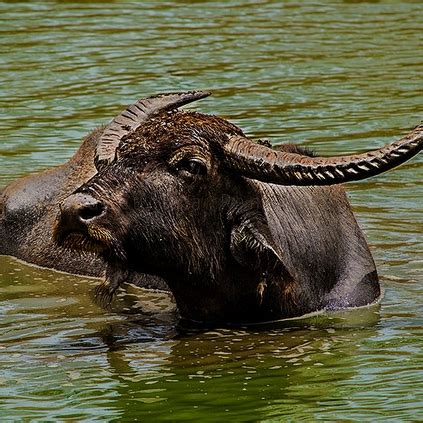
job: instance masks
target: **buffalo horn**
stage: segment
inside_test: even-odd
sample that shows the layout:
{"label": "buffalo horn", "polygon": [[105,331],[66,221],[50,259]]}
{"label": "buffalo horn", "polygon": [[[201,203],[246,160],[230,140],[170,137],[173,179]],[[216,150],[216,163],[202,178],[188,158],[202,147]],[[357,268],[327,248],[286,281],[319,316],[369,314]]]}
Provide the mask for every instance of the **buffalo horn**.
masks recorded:
{"label": "buffalo horn", "polygon": [[329,185],[364,179],[381,173],[391,169],[403,163],[423,149],[423,124],[421,124],[400,140],[376,150],[360,154],[332,157],[311,157],[289,152],[277,151],[262,145],[256,144],[247,138],[232,135],[224,146],[226,165],[244,176],[265,182],[283,185]]}
{"label": "buffalo horn", "polygon": [[123,137],[136,129],[152,116],[162,111],[174,109],[194,101],[207,97],[210,93],[202,91],[191,91],[189,92],[162,94],[141,99],[134,104],[129,106],[119,115],[112,120],[105,128],[99,140],[96,148],[95,161],[96,167],[99,168],[106,164],[112,162],[115,158],[116,149]]}

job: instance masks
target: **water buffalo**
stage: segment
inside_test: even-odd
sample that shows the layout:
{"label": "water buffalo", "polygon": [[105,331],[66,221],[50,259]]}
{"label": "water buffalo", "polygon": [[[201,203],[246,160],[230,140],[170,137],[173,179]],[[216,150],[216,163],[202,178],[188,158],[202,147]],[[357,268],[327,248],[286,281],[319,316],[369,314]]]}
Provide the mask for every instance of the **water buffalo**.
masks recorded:
{"label": "water buffalo", "polygon": [[83,261],[81,255],[75,252],[62,250],[53,243],[51,235],[60,203],[80,185],[91,178],[96,172],[94,165],[94,153],[96,144],[103,131],[100,127],[84,140],[81,146],[74,156],[65,164],[46,171],[19,179],[8,186],[0,193],[0,254],[11,255],[38,265],[67,271],[71,273],[77,273],[95,276],[100,276],[103,266],[101,260],[93,255],[87,255]]}
{"label": "water buffalo", "polygon": [[343,157],[316,157],[293,145],[281,145],[274,149],[248,139],[238,127],[219,117],[177,110],[180,105],[208,96],[204,91],[164,95],[143,99],[131,106],[106,127],[97,144],[95,158],[98,173],[63,201],[54,236],[58,244],[66,248],[96,252],[107,262],[107,276],[97,293],[107,300],[132,271],[160,276],[166,281],[175,297],[181,316],[188,319],[213,322],[257,322],[292,317],[319,310],[362,306],[376,301],[381,294],[377,272],[366,241],[355,219],[341,183],[366,178],[397,166],[416,154],[423,147],[423,124],[401,140],[373,152]]}

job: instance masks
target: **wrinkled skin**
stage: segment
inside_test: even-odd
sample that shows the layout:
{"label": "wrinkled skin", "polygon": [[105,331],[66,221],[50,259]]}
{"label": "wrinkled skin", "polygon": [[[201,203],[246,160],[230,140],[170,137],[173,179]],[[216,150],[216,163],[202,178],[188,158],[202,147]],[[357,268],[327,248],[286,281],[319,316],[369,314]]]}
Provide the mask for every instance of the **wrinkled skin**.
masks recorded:
{"label": "wrinkled skin", "polygon": [[[103,128],[98,128],[84,140],[80,148],[67,163],[39,173],[18,179],[0,191],[0,254],[14,256],[25,261],[44,267],[51,268],[75,274],[100,277],[104,275],[105,265],[101,258],[90,253],[60,248],[53,241],[52,236],[54,224],[59,210],[59,204],[78,187],[89,179],[97,172],[94,166],[94,151]],[[127,278],[139,286],[167,289],[166,285],[157,278],[133,273]]]}
{"label": "wrinkled skin", "polygon": [[[181,316],[188,319],[211,322],[260,322],[296,316],[322,309],[335,309],[369,304],[378,299],[380,291],[375,265],[364,237],[353,215],[342,186],[305,187],[281,186],[255,181],[228,171],[222,160],[222,141],[231,135],[243,135],[239,128],[222,119],[197,113],[166,112],[151,120],[120,141],[115,160],[101,170],[63,202],[61,216],[54,233],[59,245],[93,251],[101,255],[108,264],[108,275],[99,295],[112,293],[124,282],[128,271],[157,275],[166,281],[175,297]],[[294,151],[293,146],[279,146],[281,150]]]}

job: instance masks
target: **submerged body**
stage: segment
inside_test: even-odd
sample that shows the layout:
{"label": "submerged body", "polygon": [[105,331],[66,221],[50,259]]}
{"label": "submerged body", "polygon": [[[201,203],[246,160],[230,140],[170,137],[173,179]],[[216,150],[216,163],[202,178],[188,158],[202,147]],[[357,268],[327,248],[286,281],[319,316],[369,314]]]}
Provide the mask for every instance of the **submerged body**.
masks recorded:
{"label": "submerged body", "polygon": [[76,154],[65,164],[36,174],[21,178],[4,188],[0,195],[0,254],[10,255],[37,265],[82,275],[101,276],[103,272],[104,266],[101,259],[92,254],[86,254],[83,258],[79,252],[61,249],[53,242],[52,235],[54,225],[59,209],[59,204],[79,186],[93,176],[96,172],[94,164],[94,153],[97,141],[102,132],[101,127],[85,139]]}
{"label": "submerged body", "polygon": [[177,110],[179,106],[209,95],[203,91],[155,96],[141,100],[126,110],[106,127],[96,150],[95,163],[99,172],[62,203],[60,219],[55,229],[55,238],[60,246],[98,253],[107,263],[107,277],[98,294],[108,299],[126,279],[128,270],[154,275],[164,279],[174,295],[182,317],[199,321],[233,323],[258,322],[293,317],[320,310],[362,306],[374,302],[380,296],[380,287],[374,262],[365,239],[355,219],[341,184],[375,175],[399,165],[420,151],[423,146],[423,126],[419,127],[400,140],[373,152],[334,158],[313,157],[289,144],[273,149],[247,139],[241,129],[223,119],[194,112],[185,113]]}

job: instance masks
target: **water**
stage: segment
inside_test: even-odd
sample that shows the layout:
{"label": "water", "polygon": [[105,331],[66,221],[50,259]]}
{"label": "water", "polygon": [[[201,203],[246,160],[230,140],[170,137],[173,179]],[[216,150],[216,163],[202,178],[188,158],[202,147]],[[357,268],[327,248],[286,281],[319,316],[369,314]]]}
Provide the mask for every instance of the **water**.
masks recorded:
{"label": "water", "polygon": [[[271,325],[248,328],[198,329],[179,326],[167,296],[132,288],[120,295],[111,312],[104,312],[91,303],[88,293],[97,281],[31,267],[9,257],[0,257],[0,420],[165,421],[326,420],[417,421],[423,419],[422,300],[423,296],[422,233],[422,154],[394,172],[347,186],[356,214],[369,239],[386,292],[380,306]],[[215,96],[192,106],[200,111],[222,115],[241,126],[251,136],[268,138],[274,143],[293,141],[311,147],[324,154],[340,154],[374,148],[397,138],[422,120],[423,64],[422,2],[376,2],[346,1],[333,4],[227,0],[210,2],[197,1],[124,3],[120,2],[5,2],[0,5],[0,170],[0,187],[19,176],[61,163],[73,154],[83,136],[139,97],[160,92],[194,89],[211,89]]]}

